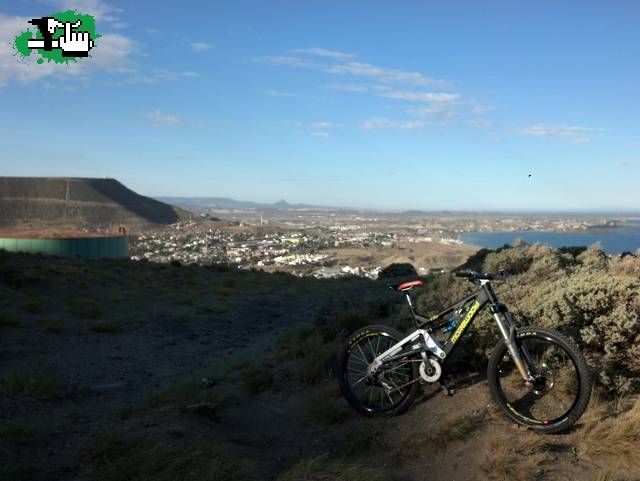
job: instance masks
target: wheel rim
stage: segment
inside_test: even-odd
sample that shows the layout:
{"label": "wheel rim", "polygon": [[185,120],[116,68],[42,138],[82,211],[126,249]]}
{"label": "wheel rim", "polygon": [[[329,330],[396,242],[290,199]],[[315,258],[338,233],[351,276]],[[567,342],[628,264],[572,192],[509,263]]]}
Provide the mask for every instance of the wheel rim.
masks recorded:
{"label": "wheel rim", "polygon": [[377,412],[388,411],[398,406],[408,395],[411,384],[406,384],[413,380],[413,367],[411,362],[402,360],[391,364],[376,377],[370,376],[370,367],[372,360],[398,342],[386,333],[375,333],[358,341],[350,347],[345,362],[344,376],[347,387],[363,409],[369,412]]}
{"label": "wheel rim", "polygon": [[534,381],[531,385],[524,382],[511,357],[506,351],[497,365],[497,382],[499,390],[508,410],[521,421],[527,424],[549,425],[557,423],[565,419],[572,410],[580,397],[580,374],[575,362],[569,353],[560,345],[550,338],[535,337],[522,339],[518,341],[519,346],[527,351],[536,372]]}

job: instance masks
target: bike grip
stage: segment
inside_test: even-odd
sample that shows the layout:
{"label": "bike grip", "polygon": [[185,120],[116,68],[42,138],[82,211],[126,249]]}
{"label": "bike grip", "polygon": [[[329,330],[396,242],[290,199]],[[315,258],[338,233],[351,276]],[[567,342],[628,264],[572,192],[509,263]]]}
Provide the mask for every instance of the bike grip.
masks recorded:
{"label": "bike grip", "polygon": [[456,277],[469,278],[473,277],[473,274],[469,272],[455,272],[454,274]]}

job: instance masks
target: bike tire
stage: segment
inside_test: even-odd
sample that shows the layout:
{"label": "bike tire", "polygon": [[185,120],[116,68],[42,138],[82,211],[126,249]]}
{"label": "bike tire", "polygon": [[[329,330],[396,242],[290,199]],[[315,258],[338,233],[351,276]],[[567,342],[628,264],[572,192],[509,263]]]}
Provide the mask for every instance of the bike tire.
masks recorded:
{"label": "bike tire", "polygon": [[[337,380],[343,395],[349,404],[357,411],[368,416],[393,416],[398,415],[406,411],[414,401],[419,389],[419,382],[414,382],[407,386],[405,390],[401,392],[397,401],[386,407],[376,407],[366,402],[358,396],[350,373],[350,359],[356,355],[358,346],[362,347],[366,343],[367,347],[381,344],[380,340],[383,339],[385,348],[381,347],[376,355],[382,352],[391,345],[401,340],[404,336],[396,330],[390,327],[382,325],[370,325],[357,330],[348,337],[338,350],[336,364],[336,372]],[[413,381],[419,377],[416,361],[402,364],[404,371],[403,375],[410,376]],[[373,359],[367,359],[368,363]]]}
{"label": "bike tire", "polygon": [[[508,383],[501,380],[509,368],[509,354],[504,339],[497,345],[488,363],[487,378],[491,394],[504,413],[513,421],[535,431],[546,433],[556,433],[565,431],[575,424],[587,408],[591,396],[592,386],[592,375],[583,356],[574,341],[554,330],[536,327],[519,328],[516,334],[516,343],[519,349],[524,345],[530,350],[530,346],[542,346],[546,350],[537,363],[542,372],[546,372],[543,378],[551,377],[551,381],[546,380],[545,384],[552,387],[542,386],[539,391],[549,390],[544,395],[530,387],[530,392],[513,402],[507,399]],[[528,402],[520,402],[525,398],[541,400],[543,396],[551,393],[556,386],[558,389],[553,396],[557,398],[559,406],[569,405],[569,401],[574,400],[566,411],[552,419],[539,419],[532,414],[533,408],[525,406]],[[550,353],[552,349],[557,349],[556,360],[563,352],[574,366],[575,372],[567,370],[563,374],[561,368],[557,372],[558,381],[554,379],[553,370],[542,359],[547,355],[550,362],[554,361],[554,355]],[[518,378],[522,384],[521,389],[525,389],[523,380],[512,366],[514,377]],[[566,394],[570,388],[577,393]],[[566,385],[563,392],[563,380]],[[565,408],[561,407],[559,413]]]}

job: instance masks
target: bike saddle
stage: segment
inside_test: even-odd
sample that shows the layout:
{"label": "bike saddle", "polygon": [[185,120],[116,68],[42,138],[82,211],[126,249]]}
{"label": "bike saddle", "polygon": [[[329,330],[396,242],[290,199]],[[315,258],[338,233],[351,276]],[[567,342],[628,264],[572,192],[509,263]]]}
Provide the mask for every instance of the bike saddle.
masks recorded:
{"label": "bike saddle", "polygon": [[414,287],[415,286],[420,286],[424,285],[424,281],[419,279],[415,279],[417,280],[407,281],[397,284],[388,286],[389,288],[398,292],[402,292],[410,289]]}

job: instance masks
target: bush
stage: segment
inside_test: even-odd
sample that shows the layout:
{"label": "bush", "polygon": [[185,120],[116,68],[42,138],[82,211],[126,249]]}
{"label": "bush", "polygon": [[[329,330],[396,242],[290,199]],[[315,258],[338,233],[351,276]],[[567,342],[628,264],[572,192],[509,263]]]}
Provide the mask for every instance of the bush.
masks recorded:
{"label": "bush", "polygon": [[[486,255],[484,271],[494,271],[502,268],[523,274],[509,280],[508,287],[497,283],[494,287],[499,298],[510,307],[511,312],[520,311],[519,325],[536,325],[556,329],[572,337],[579,345],[595,372],[598,383],[611,393],[621,394],[640,391],[640,275],[640,260],[634,257],[610,259],[597,247],[578,250],[556,249],[541,245],[527,247],[509,247]],[[489,355],[498,340],[494,320],[484,311],[475,322],[470,336],[461,343],[451,361],[465,360],[475,363],[483,356]],[[439,276],[429,283],[429,288],[420,293],[417,302],[420,310],[433,313],[458,300],[474,288],[471,284],[463,285],[450,276]]]}
{"label": "bush", "polygon": [[16,311],[12,310],[0,310],[0,327],[17,327],[20,323],[20,319]]}
{"label": "bush", "polygon": [[532,256],[527,247],[510,247],[487,255],[483,267],[484,272],[496,272],[500,270],[504,270],[514,274],[522,273],[527,271],[532,262]]}
{"label": "bush", "polygon": [[415,268],[412,264],[408,263],[393,263],[381,270],[379,274],[378,278],[382,279],[385,278],[408,277],[417,277],[417,272]]}
{"label": "bush", "polygon": [[103,310],[101,305],[96,301],[88,299],[77,299],[72,302],[70,306],[71,311],[73,314],[75,316],[82,319],[100,319],[103,315]]}
{"label": "bush", "polygon": [[274,380],[273,370],[269,367],[262,364],[249,364],[246,365],[242,374],[242,379],[245,389],[251,394],[257,394],[261,392],[269,390],[273,386]]}
{"label": "bush", "polygon": [[50,400],[55,398],[59,395],[61,387],[61,383],[56,373],[46,366],[27,366],[12,371],[0,386],[0,390],[5,396],[27,395],[39,400]]}

